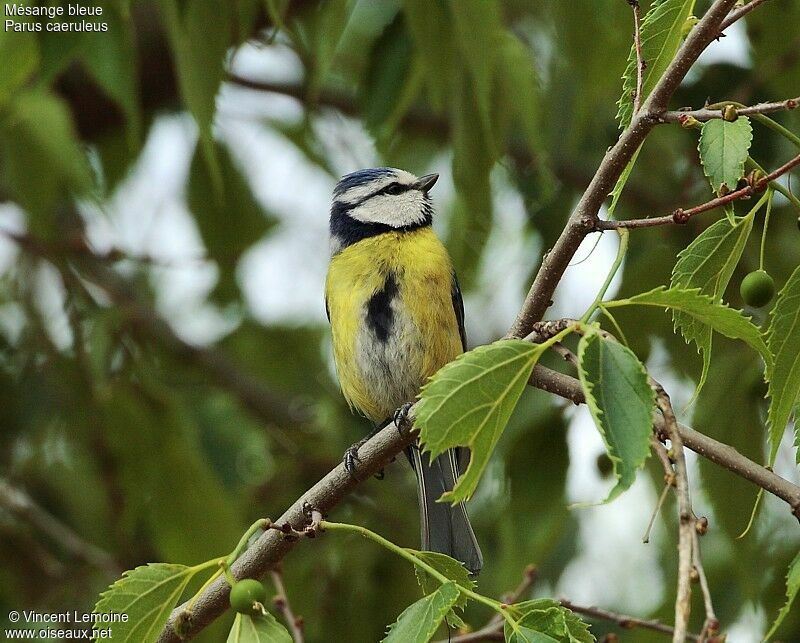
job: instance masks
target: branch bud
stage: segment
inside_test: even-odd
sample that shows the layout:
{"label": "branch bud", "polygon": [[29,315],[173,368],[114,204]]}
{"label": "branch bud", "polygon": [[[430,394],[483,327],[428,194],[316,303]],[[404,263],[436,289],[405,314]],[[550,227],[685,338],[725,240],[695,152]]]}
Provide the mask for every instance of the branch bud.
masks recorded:
{"label": "branch bud", "polygon": [[704,515],[695,521],[695,529],[697,533],[701,536],[705,535],[707,533],[709,524],[708,520]]}
{"label": "branch bud", "polygon": [[685,113],[684,115],[679,116],[678,121],[682,128],[687,129],[691,129],[700,127],[701,123],[694,117]]}
{"label": "branch bud", "polygon": [[734,105],[729,104],[724,107],[722,111],[722,116],[723,120],[730,122],[736,121],[738,117],[738,111]]}

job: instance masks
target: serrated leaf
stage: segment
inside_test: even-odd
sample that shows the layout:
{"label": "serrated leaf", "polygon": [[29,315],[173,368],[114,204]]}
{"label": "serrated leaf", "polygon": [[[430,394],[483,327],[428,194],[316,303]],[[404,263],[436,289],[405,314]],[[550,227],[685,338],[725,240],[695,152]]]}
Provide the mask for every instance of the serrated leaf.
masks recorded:
{"label": "serrated leaf", "polygon": [[723,119],[712,119],[703,124],[698,146],[699,153],[704,172],[710,183],[714,193],[719,195],[724,191],[733,191],[744,174],[744,166],[752,140],[752,127],[747,117],[739,117],[735,122],[729,122]]}
{"label": "serrated leaf", "polygon": [[768,374],[772,368],[772,357],[758,328],[742,312],[716,302],[710,296],[700,293],[698,289],[667,289],[660,286],[652,290],[627,298],[603,303],[603,307],[615,307],[631,305],[642,305],[663,307],[689,315],[727,337],[744,341],[762,356],[766,364]]}
{"label": "serrated leaf", "polygon": [[453,490],[443,495],[442,499],[454,503],[468,499],[472,494],[495,446],[513,411],[535,364],[545,349],[540,346],[519,340],[501,340],[490,345],[482,346],[461,355],[454,361],[439,370],[423,388],[416,409],[415,426],[420,430],[420,440],[425,450],[430,452],[432,459],[454,446],[469,446],[471,455],[467,470],[458,480]]}
{"label": "serrated leaf", "polygon": [[[685,35],[683,29],[694,8],[695,0],[665,0],[652,6],[641,22],[641,41],[642,57],[646,64],[643,74],[642,102],[654,87],[675,55]],[[637,83],[637,61],[636,50],[632,44],[628,59],[628,64],[623,76],[623,91],[618,103],[619,107],[617,117],[621,127],[626,127],[631,121],[633,109],[633,96]]]}
{"label": "serrated leaf", "polygon": [[273,615],[268,612],[259,616],[253,616],[237,613],[226,643],[292,643],[292,637],[283,625],[278,622]]}
{"label": "serrated leaf", "polygon": [[[687,289],[698,288],[701,293],[711,296],[715,302],[719,302],[741,257],[744,247],[752,229],[755,209],[735,225],[731,225],[728,219],[722,219],[713,224],[694,239],[690,245],[680,252],[672,273],[671,289]],[[702,372],[694,395],[699,393],[705,382],[709,371],[712,341],[712,328],[689,314],[673,310],[673,320],[676,328],[680,330],[686,342],[695,342],[703,360]]]}
{"label": "serrated leaf", "polygon": [[784,619],[788,614],[797,595],[800,590],[800,554],[799,552],[790,564],[787,574],[787,581],[786,588],[787,602],[780,610],[776,619],[769,631],[765,636],[765,640],[770,639],[779,627]]}
{"label": "serrated leaf", "polygon": [[111,622],[106,625],[111,631],[111,638],[122,643],[149,643],[157,640],[172,610],[193,577],[200,570],[196,567],[188,567],[183,565],[164,563],[151,563],[125,572],[122,577],[101,595],[93,610],[97,614],[109,613],[128,614],[127,622]]}
{"label": "serrated leaf", "polygon": [[[469,572],[461,562],[444,554],[436,552],[414,550],[410,550],[414,555],[438,571],[452,581],[469,590],[473,590],[476,586],[476,582],[472,578]],[[432,577],[419,566],[414,566],[415,574],[423,593],[427,595],[432,593],[442,584],[439,580]],[[467,602],[466,595],[460,594],[454,606],[463,610]],[[447,616],[448,623],[452,626],[456,621],[460,621],[460,617],[451,610]]]}
{"label": "serrated leaf", "polygon": [[395,623],[390,626],[383,643],[426,643],[431,639],[449,611],[453,608],[460,594],[455,582],[449,582],[443,584],[433,593],[424,597],[407,608],[402,612]]}
{"label": "serrated leaf", "polygon": [[511,641],[515,643],[549,643],[553,641],[560,643],[592,643],[596,640],[589,630],[589,626],[570,610],[551,599],[536,599],[512,605],[509,610],[517,620],[518,630],[514,630],[507,621],[504,629],[506,641]]}
{"label": "serrated leaf", "polygon": [[609,502],[631,486],[635,479],[637,470],[641,468],[649,455],[655,399],[645,368],[631,350],[615,341],[604,339],[597,333],[590,333],[581,338],[578,349],[579,375],[586,397],[588,408],[606,446],[617,482],[604,502]]}
{"label": "serrated leaf", "polygon": [[[769,324],[766,334],[769,350],[774,359],[774,364],[769,383],[768,394],[770,401],[767,421],[771,446],[769,464],[774,463],[778,447],[792,412],[800,394],[800,329],[800,265],[794,271],[779,293],[776,303],[771,312]],[[796,436],[800,436],[800,428],[796,422],[795,431]],[[796,437],[796,441],[800,443],[800,437]]]}

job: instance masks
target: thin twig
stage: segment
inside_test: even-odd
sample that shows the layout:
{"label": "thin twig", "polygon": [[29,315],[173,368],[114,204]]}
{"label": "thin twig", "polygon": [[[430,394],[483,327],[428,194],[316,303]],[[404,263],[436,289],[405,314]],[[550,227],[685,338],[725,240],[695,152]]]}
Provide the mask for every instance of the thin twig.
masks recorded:
{"label": "thin twig", "polygon": [[641,9],[639,0],[627,0],[628,4],[632,7],[634,27],[634,46],[636,57],[636,69],[637,73],[635,94],[633,98],[633,114],[637,113],[641,106],[643,95],[643,81],[645,65],[646,63],[643,58],[642,52],[641,29]]}
{"label": "thin twig", "polygon": [[660,384],[653,382],[656,395],[656,402],[664,420],[664,429],[671,442],[676,482],[675,487],[678,499],[679,534],[678,555],[678,580],[675,607],[675,627],[673,635],[673,643],[683,643],[687,637],[691,605],[691,580],[693,557],[694,526],[688,481],[688,477],[683,444],[669,397]]}
{"label": "thin twig", "polygon": [[86,541],[70,527],[52,515],[39,505],[23,490],[14,486],[5,479],[0,478],[0,506],[16,517],[27,522],[37,531],[45,535],[71,556],[101,570],[111,578],[115,578],[121,573],[121,569],[112,556],[97,546]]}
{"label": "thin twig", "polygon": [[[716,109],[707,107],[702,109],[692,110],[665,111],[658,116],[658,123],[686,123],[693,119],[702,122],[714,119],[724,118],[724,108]],[[784,111],[790,111],[800,107],[800,96],[779,101],[758,103],[754,105],[736,108],[736,114],[740,116],[751,116],[757,114],[766,114]]]}
{"label": "thin twig", "polygon": [[[565,599],[561,599],[561,604],[572,611],[592,618],[614,622],[620,627],[624,629],[642,628],[661,633],[674,636],[675,628],[655,620],[647,619],[641,619],[594,607],[586,607],[575,604]],[[685,638],[694,641],[698,641],[700,637],[691,633],[686,633]]]}
{"label": "thin twig", "polygon": [[797,155],[769,174],[738,190],[733,191],[723,196],[712,199],[704,203],[688,209],[678,208],[671,214],[665,216],[641,219],[621,220],[617,221],[611,220],[605,220],[597,221],[594,227],[598,230],[612,230],[621,228],[632,229],[674,224],[684,224],[695,216],[741,199],[747,198],[753,195],[764,191],[771,181],[785,174],[800,164],[800,155]]}
{"label": "thin twig", "polygon": [[289,627],[294,643],[304,643],[304,622],[303,618],[294,614],[292,610],[282,577],[282,569],[280,565],[276,565],[270,572],[271,578],[276,590],[276,595],[273,600],[276,607],[281,613],[284,619]]}
{"label": "thin twig", "polygon": [[[702,523],[695,516],[693,534],[693,565],[696,570],[704,604],[705,618],[704,624],[700,636],[700,643],[706,641],[707,637],[715,635],[719,631],[720,623],[716,616],[707,578],[702,561],[700,546],[700,526]],[[705,527],[703,527],[703,533],[705,533]]]}
{"label": "thin twig", "polygon": [[722,22],[719,29],[720,33],[732,24],[737,21],[757,7],[768,0],[750,0],[752,1],[735,10],[731,11],[727,18]]}

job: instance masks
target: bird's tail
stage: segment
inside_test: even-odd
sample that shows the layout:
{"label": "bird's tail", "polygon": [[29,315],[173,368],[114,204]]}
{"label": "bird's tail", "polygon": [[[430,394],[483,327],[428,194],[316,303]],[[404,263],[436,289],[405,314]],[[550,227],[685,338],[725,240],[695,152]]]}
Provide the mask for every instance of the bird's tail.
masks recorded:
{"label": "bird's tail", "polygon": [[456,450],[449,450],[431,462],[427,453],[423,454],[416,446],[411,446],[409,455],[417,477],[420,514],[422,549],[446,554],[462,562],[471,573],[477,574],[483,566],[483,558],[463,502],[453,506],[436,501],[446,491],[452,490],[460,470]]}

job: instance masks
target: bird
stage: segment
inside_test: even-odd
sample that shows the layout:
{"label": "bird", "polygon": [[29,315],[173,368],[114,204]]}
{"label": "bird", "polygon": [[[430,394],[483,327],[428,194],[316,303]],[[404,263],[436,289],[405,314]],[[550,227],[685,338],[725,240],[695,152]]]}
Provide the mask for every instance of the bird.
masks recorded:
{"label": "bird", "polygon": [[[462,295],[450,256],[432,228],[434,211],[429,192],[436,182],[439,174],[419,176],[397,168],[382,167],[357,170],[340,178],[334,189],[329,223],[330,257],[325,289],[326,312],[330,323],[334,362],[341,390],[350,407],[372,421],[375,430],[409,407],[428,378],[467,349]],[[415,443],[405,452],[416,474],[422,549],[446,554],[460,561],[474,575],[483,567],[483,558],[464,504],[438,503],[437,498],[454,487],[467,449],[452,449],[432,460]],[[359,447],[367,438],[353,445],[344,456],[345,467],[353,473]]]}

